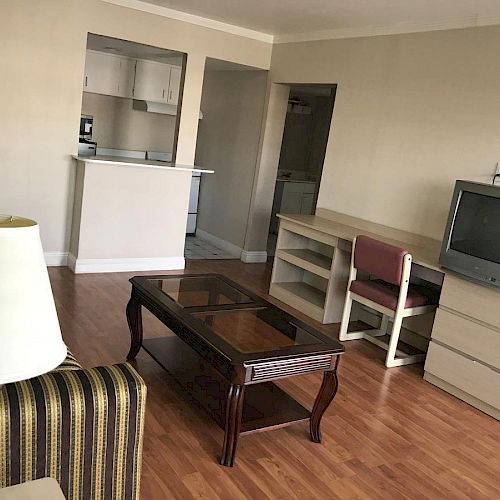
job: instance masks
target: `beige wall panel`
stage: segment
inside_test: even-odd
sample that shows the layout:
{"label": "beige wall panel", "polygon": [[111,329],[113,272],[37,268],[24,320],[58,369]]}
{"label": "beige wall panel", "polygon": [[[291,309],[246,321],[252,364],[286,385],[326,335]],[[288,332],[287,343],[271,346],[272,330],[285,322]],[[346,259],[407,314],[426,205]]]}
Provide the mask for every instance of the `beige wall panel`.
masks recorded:
{"label": "beige wall panel", "polygon": [[266,108],[264,114],[258,161],[257,160],[256,176],[254,180],[247,230],[245,240],[244,249],[248,251],[262,251],[266,249],[274,193],[287,108],[289,92],[289,87],[284,85],[270,84],[268,88],[268,95],[266,99]]}
{"label": "beige wall panel", "polygon": [[267,73],[258,71],[207,71],[204,80],[202,106],[205,118],[200,122],[196,158],[196,163],[206,168],[215,170],[214,174],[202,177],[198,213],[198,227],[203,230],[237,246],[243,248],[258,152],[263,111],[266,93]]}
{"label": "beige wall panel", "polygon": [[291,83],[338,83],[338,89],[318,202],[319,206],[438,239],[442,237],[455,179],[490,181],[500,154],[498,131],[500,127],[500,66],[498,55],[500,27],[479,28],[351,39],[282,44],[274,46],[272,62],[272,78],[274,82]]}
{"label": "beige wall panel", "polygon": [[[202,78],[200,74],[206,56],[217,58],[268,69],[272,47],[270,44],[94,0],[45,0],[41,2],[18,0],[14,2],[1,2],[0,15],[2,76],[0,80],[0,93],[3,97],[0,157],[0,211],[27,216],[39,221],[45,252],[63,252],[68,250],[71,221],[75,163],[70,157],[77,152],[78,128],[82,99],[82,87],[87,33],[92,32],[188,53],[188,81],[186,82],[183,113],[179,137],[179,161],[190,163],[194,157]],[[174,223],[175,214],[171,214],[164,224]]]}
{"label": "beige wall panel", "polygon": [[172,152],[174,139],[176,116],[133,110],[131,99],[127,99],[84,92],[82,102],[82,113],[92,115],[94,119],[93,134],[93,140],[97,142],[98,147],[117,149]]}

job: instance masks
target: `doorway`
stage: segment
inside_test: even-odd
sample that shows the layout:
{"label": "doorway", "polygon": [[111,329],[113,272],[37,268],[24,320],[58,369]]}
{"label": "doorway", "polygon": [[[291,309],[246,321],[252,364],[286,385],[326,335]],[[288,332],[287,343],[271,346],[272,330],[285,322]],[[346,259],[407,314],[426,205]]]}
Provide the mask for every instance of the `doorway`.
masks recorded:
{"label": "doorway", "polygon": [[214,170],[214,174],[201,177],[199,197],[188,212],[196,214],[195,223],[188,232],[185,255],[187,259],[240,259],[243,252],[259,148],[267,85],[267,71],[227,61],[207,58],[206,62],[201,101],[203,117],[199,125],[195,162],[197,166]]}
{"label": "doorway", "polygon": [[336,85],[291,85],[286,116],[273,201],[271,219],[268,238],[267,252],[269,256],[274,256],[279,225],[278,213],[310,215],[315,213],[319,189],[334,107],[336,91]]}

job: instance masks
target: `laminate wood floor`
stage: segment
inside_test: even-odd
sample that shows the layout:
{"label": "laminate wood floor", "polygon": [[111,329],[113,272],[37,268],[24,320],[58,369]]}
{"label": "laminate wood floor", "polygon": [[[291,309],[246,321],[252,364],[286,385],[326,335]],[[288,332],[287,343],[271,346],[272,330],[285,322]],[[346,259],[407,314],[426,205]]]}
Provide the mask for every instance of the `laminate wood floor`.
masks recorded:
{"label": "laminate wood floor", "polygon": [[[336,398],[324,416],[322,425],[323,445],[310,442],[307,423],[240,437],[235,468],[221,467],[217,461],[224,435],[217,425],[183,398],[173,380],[144,352],[139,353],[135,366],[149,387],[147,406],[141,500],[160,499],[366,499],[500,499],[500,423],[422,380],[422,364],[387,370],[383,366],[384,352],[364,341],[347,342],[339,373],[340,385]],[[130,293],[128,278],[139,273],[75,275],[65,268],[50,268],[50,274],[64,339],[81,363],[87,367],[124,361],[129,345],[129,335],[124,310]],[[270,274],[270,264],[243,264],[238,261],[190,261],[185,272],[219,272],[277,303],[266,295]],[[279,384],[305,406],[311,407],[320,385],[321,375],[308,375],[287,380]],[[145,338],[165,335],[166,328],[145,311],[144,316]],[[323,326],[304,316],[303,318],[327,334],[337,337],[338,325]]]}

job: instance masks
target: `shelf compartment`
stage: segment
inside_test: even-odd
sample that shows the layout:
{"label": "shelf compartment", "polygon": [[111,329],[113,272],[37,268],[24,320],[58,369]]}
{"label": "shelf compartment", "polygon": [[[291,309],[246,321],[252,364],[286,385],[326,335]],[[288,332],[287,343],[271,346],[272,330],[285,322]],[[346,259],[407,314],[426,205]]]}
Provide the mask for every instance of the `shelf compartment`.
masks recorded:
{"label": "shelf compartment", "polygon": [[317,288],[302,281],[298,282],[290,282],[272,283],[270,289],[270,295],[308,315],[318,321],[323,322],[325,310],[324,309],[326,293]]}
{"label": "shelf compartment", "polygon": [[330,277],[332,262],[332,258],[322,254],[306,248],[307,249],[278,249],[277,257],[297,266],[305,270],[318,275],[328,280]]}
{"label": "shelf compartment", "polygon": [[[143,347],[173,378],[179,385],[179,395],[210,415],[223,430],[225,425],[226,402],[229,382],[195,351],[178,337],[171,336],[144,340]],[[240,435],[247,434],[262,430],[281,427],[309,419],[311,413],[280,388],[271,382],[264,382],[247,386],[246,385]]]}

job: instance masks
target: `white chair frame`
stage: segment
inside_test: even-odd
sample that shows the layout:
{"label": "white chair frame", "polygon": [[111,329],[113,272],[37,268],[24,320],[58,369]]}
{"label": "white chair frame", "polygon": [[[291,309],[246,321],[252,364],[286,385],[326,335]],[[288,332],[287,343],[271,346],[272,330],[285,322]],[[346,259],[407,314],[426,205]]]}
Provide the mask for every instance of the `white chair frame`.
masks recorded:
{"label": "white chair frame", "polygon": [[[364,339],[386,350],[387,354],[385,364],[387,368],[417,363],[425,359],[426,353],[407,354],[397,348],[402,326],[403,318],[429,313],[436,310],[437,305],[429,305],[410,308],[405,308],[410,280],[412,257],[409,253],[404,256],[402,275],[397,306],[395,311],[350,291],[351,283],[356,280],[357,272],[354,263],[356,237],[353,242],[350,271],[347,290],[339,335],[339,341],[345,341],[359,339]],[[381,313],[382,317],[380,327],[376,329],[361,331],[348,332],[348,327],[353,301],[369,307]],[[378,337],[388,335],[389,319],[393,319],[393,323],[388,343]]]}

